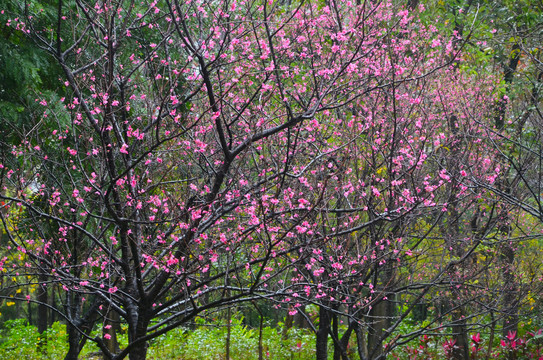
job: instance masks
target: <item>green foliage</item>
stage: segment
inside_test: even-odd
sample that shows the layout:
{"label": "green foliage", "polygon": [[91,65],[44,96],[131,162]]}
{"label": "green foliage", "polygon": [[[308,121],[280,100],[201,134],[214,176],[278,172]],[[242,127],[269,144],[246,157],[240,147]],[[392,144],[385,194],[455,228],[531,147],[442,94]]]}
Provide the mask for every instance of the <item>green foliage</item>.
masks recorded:
{"label": "green foliage", "polygon": [[68,349],[67,334],[66,335],[65,325],[57,322],[52,325],[47,331],[44,336],[39,334],[35,326],[27,324],[26,320],[22,319],[6,321],[0,333],[0,352],[3,360],[42,359],[60,359],[64,357]]}
{"label": "green foliage", "polygon": [[[43,337],[39,334],[36,327],[27,323],[25,319],[18,319],[5,322],[0,334],[0,352],[2,360],[13,360],[62,359],[68,351],[68,345],[66,329],[65,325],[56,321]],[[224,357],[227,332],[227,326],[202,325],[192,331],[184,328],[178,328],[151,341],[147,359],[160,360],[216,360]],[[262,343],[264,359],[290,360],[295,359],[313,359],[315,355],[315,344],[314,335],[307,330],[293,328],[289,330],[286,339],[282,335],[279,328],[265,327],[263,331],[263,339]],[[258,360],[258,329],[250,328],[242,324],[242,319],[233,319],[231,329],[231,342],[230,353],[232,359],[247,360]],[[87,342],[80,355],[80,359],[94,359],[100,352],[94,343]],[[126,346],[126,334],[118,334],[118,339],[122,346]],[[91,336],[99,335],[96,330]]]}
{"label": "green foliage", "polygon": [[[151,343],[148,354],[148,359],[161,360],[177,359],[190,360],[215,360],[219,358],[224,358],[228,328],[224,326],[201,326],[192,331],[185,329],[177,329],[159,337]],[[288,360],[293,359],[313,359],[315,355],[315,344],[314,335],[307,330],[291,328],[286,338],[283,337],[278,328],[266,327],[263,330],[263,339],[262,343],[264,359]],[[232,319],[230,357],[234,359],[247,360],[258,360],[258,329],[248,327],[242,324],[242,319]]]}
{"label": "green foliage", "polygon": [[[9,2],[3,5],[2,10],[6,10],[0,16],[0,134],[5,143],[16,143],[25,138],[29,131],[37,126],[49,126],[55,120],[51,113],[62,107],[59,101],[65,91],[59,81],[61,70],[55,63],[53,58],[37,47],[34,43],[12,24],[8,25],[13,15],[9,9],[18,6]],[[39,100],[48,98],[48,104],[56,104],[44,113],[44,106],[40,105]],[[38,5],[32,1],[31,4]]]}

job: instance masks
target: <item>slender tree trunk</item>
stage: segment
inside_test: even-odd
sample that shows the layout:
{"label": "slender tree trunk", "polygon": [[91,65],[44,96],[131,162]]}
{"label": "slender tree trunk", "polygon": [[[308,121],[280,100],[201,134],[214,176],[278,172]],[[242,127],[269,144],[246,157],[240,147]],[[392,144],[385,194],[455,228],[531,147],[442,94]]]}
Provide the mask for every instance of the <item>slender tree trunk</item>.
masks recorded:
{"label": "slender tree trunk", "polygon": [[258,358],[259,360],[263,360],[263,343],[262,345],[263,337],[263,327],[264,317],[262,312],[258,305],[254,301],[253,304],[255,308],[259,314],[259,328],[258,349]]}
{"label": "slender tree trunk", "polygon": [[285,320],[282,332],[282,337],[284,340],[288,339],[288,332],[293,325],[294,316],[289,314],[288,311],[286,317],[285,315]]}
{"label": "slender tree trunk", "polygon": [[47,306],[48,302],[48,294],[46,286],[43,286],[41,282],[44,280],[40,278],[40,285],[38,286],[38,290],[37,299],[39,303],[38,306],[37,327],[40,334],[44,333],[48,328],[49,321],[48,320],[48,314],[49,310]]}
{"label": "slender tree trunk", "polygon": [[333,314],[332,317],[332,334],[336,341],[334,341],[334,347],[333,360],[340,360],[341,358],[341,350],[340,346],[339,341],[336,340],[339,339],[338,333],[339,335],[338,322],[339,320],[337,314]]}
{"label": "slender tree trunk", "polygon": [[225,354],[225,358],[226,360],[230,360],[230,353],[231,333],[231,322],[232,318],[231,313],[231,309],[229,306],[227,309],[227,329],[226,342],[225,347],[226,345]]}
{"label": "slender tree trunk", "polygon": [[[43,334],[47,331],[49,322],[48,321],[48,316],[49,310],[47,306],[48,302],[48,295],[47,286],[44,284],[47,280],[47,275],[41,273],[38,278],[39,286],[38,284],[37,299],[38,303],[37,322],[37,328],[39,333]],[[47,351],[47,336],[40,336],[40,341],[38,345],[41,352],[46,353]]]}
{"label": "slender tree trunk", "polygon": [[519,308],[517,298],[517,287],[513,267],[515,255],[512,244],[505,244],[502,249],[501,254],[504,269],[503,274],[504,285],[505,285],[503,301],[504,311],[505,312],[503,322],[502,333],[503,337],[507,336],[509,332],[516,332],[518,329],[519,316],[518,315]]}
{"label": "slender tree trunk", "polygon": [[[517,69],[520,60],[521,52],[519,44],[514,44],[512,48],[511,54],[509,62],[506,66],[504,72],[504,80],[506,88],[506,93],[509,92],[509,89],[513,80],[513,76]],[[495,124],[497,129],[503,129],[505,122],[505,118],[507,107],[508,101],[506,97],[502,97],[504,98],[499,99],[496,107]]]}
{"label": "slender tree trunk", "polygon": [[485,359],[487,360],[490,359],[492,351],[492,349],[495,333],[495,326],[496,324],[494,316],[494,313],[491,309],[490,313],[491,321],[491,328],[486,355]]}
{"label": "slender tree trunk", "polygon": [[[56,295],[55,292],[55,285],[52,285],[51,292],[51,305],[52,309],[57,309]],[[57,315],[56,311],[52,310],[50,312],[49,322],[49,326],[52,326],[56,320],[57,319]]]}
{"label": "slender tree trunk", "polygon": [[293,326],[294,326],[301,329],[304,328],[310,328],[310,326],[307,319],[306,314],[305,306],[302,306],[298,308],[298,312],[293,316]]}

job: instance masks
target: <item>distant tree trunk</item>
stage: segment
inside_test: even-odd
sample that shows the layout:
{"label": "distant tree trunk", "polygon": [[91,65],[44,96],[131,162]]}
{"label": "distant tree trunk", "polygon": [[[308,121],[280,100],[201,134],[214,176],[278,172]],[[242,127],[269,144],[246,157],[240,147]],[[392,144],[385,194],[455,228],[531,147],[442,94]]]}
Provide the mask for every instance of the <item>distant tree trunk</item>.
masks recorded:
{"label": "distant tree trunk", "polygon": [[263,328],[264,316],[260,308],[256,303],[257,302],[253,302],[253,304],[255,308],[259,314],[259,328],[258,349],[258,358],[259,360],[263,360],[263,346],[262,342],[263,338]]}
{"label": "distant tree trunk", "polygon": [[463,306],[453,311],[453,320],[452,318],[454,324],[451,328],[453,333],[453,336],[456,341],[455,346],[452,354],[454,360],[468,360],[470,357],[468,336],[466,326],[466,321],[463,314]]}
{"label": "distant tree trunk", "polygon": [[[46,284],[47,279],[47,275],[43,273],[39,275],[38,279],[39,285],[38,283],[37,299],[38,303],[37,320],[37,328],[39,333],[42,334],[47,331],[49,323],[48,320],[48,316],[49,310],[47,305],[48,303],[48,290]],[[47,352],[47,336],[40,336],[40,341],[38,346],[42,352]]]}
{"label": "distant tree trunk", "polygon": [[[509,59],[509,63],[505,66],[504,75],[504,80],[506,88],[506,94],[510,87],[513,80],[513,76],[517,69],[520,60],[521,52],[519,44],[514,44],[512,48],[511,54]],[[507,107],[508,102],[507,97],[503,96],[500,100],[499,98],[496,106],[495,125],[497,129],[503,129],[505,124],[505,118]]]}
{"label": "distant tree trunk", "polygon": [[504,292],[503,302],[504,310],[504,315],[502,331],[503,337],[507,336],[509,332],[516,332],[518,328],[519,317],[518,313],[519,309],[517,295],[517,291],[518,291],[513,268],[515,255],[514,249],[512,244],[505,244],[501,250],[501,259],[502,257],[504,272],[503,270]]}
{"label": "distant tree trunk", "polygon": [[[393,317],[395,316],[396,312],[395,306],[393,300],[395,296],[393,292],[389,292],[395,278],[392,262],[387,262],[384,266],[384,268],[380,275],[381,279],[379,281],[382,293],[383,291],[382,297],[372,308],[369,315],[370,319],[370,324],[368,330],[368,348],[369,358],[373,359],[378,358],[383,354],[383,343],[387,336],[386,329],[391,326]],[[377,283],[377,275],[374,282]]]}
{"label": "distant tree trunk", "polygon": [[[469,360],[469,346],[467,329],[466,325],[466,321],[464,317],[464,305],[460,304],[461,300],[457,301],[452,293],[451,303],[452,313],[451,311],[452,323],[451,329],[455,343],[452,354],[453,360]],[[465,249],[459,241],[460,235],[459,219],[460,215],[458,213],[455,202],[451,200],[449,208],[449,215],[448,219],[449,223],[446,229],[450,248],[452,248],[451,255],[457,258],[461,258],[464,254]],[[466,270],[466,264],[462,263],[454,267],[451,271],[451,276],[454,281],[462,281],[461,276]],[[456,195],[453,189],[452,194]]]}
{"label": "distant tree trunk", "polygon": [[[515,253],[512,244],[504,244],[501,248],[501,252],[500,257],[503,263],[503,279],[505,288],[504,291],[503,304],[505,313],[502,331],[504,338],[511,331],[517,331],[518,323],[518,305],[516,297],[516,285],[512,267],[513,267]],[[504,73],[504,80],[506,88],[506,95],[510,88],[521,57],[521,49],[519,44],[515,43],[512,48],[509,63],[505,66]],[[505,123],[505,119],[508,101],[505,95],[503,98],[499,99],[496,106],[495,125],[497,129],[503,130]],[[501,217],[504,222],[503,228],[507,231],[501,231],[508,235],[508,215],[504,211]],[[511,189],[501,182],[498,185],[502,191],[508,193]],[[536,90],[533,94],[538,94]]]}
{"label": "distant tree trunk", "polygon": [[55,285],[52,285],[51,288],[51,292],[50,290],[51,296],[50,298],[51,302],[51,310],[49,320],[49,326],[52,326],[56,320],[57,316],[57,314],[55,310],[53,309],[57,309],[56,295],[55,292]]}
{"label": "distant tree trunk", "polygon": [[382,300],[376,304],[372,308],[370,312],[370,317],[371,321],[370,325],[368,329],[368,343],[369,357],[372,359],[379,357],[382,353],[382,338],[384,334],[384,331],[390,322],[388,317],[389,313],[389,305],[388,301]]}
{"label": "distant tree trunk", "polygon": [[293,325],[294,316],[289,314],[289,312],[288,311],[286,317],[285,315],[285,320],[282,332],[282,337],[284,340],[288,339],[288,332]]}
{"label": "distant tree trunk", "polygon": [[113,310],[109,310],[105,319],[104,323],[103,336],[103,340],[106,346],[110,353],[114,354],[120,352],[118,341],[116,334],[120,327],[120,318],[118,313]]}
{"label": "distant tree trunk", "polygon": [[230,360],[230,354],[231,334],[231,322],[232,318],[231,311],[231,307],[227,307],[227,329],[226,342],[225,347],[226,345],[225,354],[225,358],[226,360]]}
{"label": "distant tree trunk", "polygon": [[[38,286],[38,290],[37,299],[39,303],[38,306],[38,310],[37,327],[40,334],[44,333],[48,328],[49,323],[48,319],[48,315],[49,309],[47,305],[48,303],[48,296],[47,287],[43,285],[40,280],[40,285]],[[44,279],[39,279],[42,280]]]}
{"label": "distant tree trunk", "polygon": [[302,307],[297,308],[297,313],[293,316],[294,326],[300,328],[300,329],[305,328],[310,328],[309,324],[308,319],[305,315],[305,306],[300,306]]}
{"label": "distant tree trunk", "polygon": [[27,321],[29,325],[33,325],[32,309],[32,305],[31,302],[28,301],[27,304]]}
{"label": "distant tree trunk", "polygon": [[494,313],[491,309],[490,314],[491,322],[491,326],[490,335],[487,348],[486,358],[487,360],[490,359],[492,351],[492,348],[494,340],[496,323],[494,316]]}
{"label": "distant tree trunk", "polygon": [[419,0],[408,0],[407,3],[407,5],[410,11],[414,11],[418,5],[419,4]]}

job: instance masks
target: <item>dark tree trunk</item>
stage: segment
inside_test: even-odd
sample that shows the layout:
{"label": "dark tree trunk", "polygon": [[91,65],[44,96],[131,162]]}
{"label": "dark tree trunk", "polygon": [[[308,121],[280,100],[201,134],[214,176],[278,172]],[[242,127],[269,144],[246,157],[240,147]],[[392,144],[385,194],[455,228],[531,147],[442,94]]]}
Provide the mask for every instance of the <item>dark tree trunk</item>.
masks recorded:
{"label": "dark tree trunk", "polygon": [[339,338],[337,328],[338,315],[334,315],[333,330],[332,334],[334,342],[334,360],[349,360],[348,351],[348,346],[351,335],[353,331],[357,325],[356,322],[350,322],[349,326],[341,338]]}
{"label": "dark tree trunk", "polygon": [[338,323],[339,319],[337,314],[333,314],[332,317],[332,335],[335,340],[334,345],[333,360],[340,360],[341,358],[341,354],[342,350],[338,340],[339,339],[339,335]]}
{"label": "dark tree trunk", "polygon": [[367,360],[368,358],[368,352],[366,340],[366,335],[361,326],[358,326],[354,328],[356,336],[357,342],[357,350],[360,360]]}
{"label": "dark tree trunk", "polygon": [[86,337],[81,334],[83,333],[88,336],[91,333],[96,320],[100,303],[98,302],[93,303],[89,309],[83,314],[81,294],[68,291],[66,295],[66,314],[68,318],[67,326],[68,344],[68,351],[64,359],[67,360],[77,360],[80,352],[86,342]]}
{"label": "dark tree trunk", "polygon": [[294,316],[289,314],[287,311],[287,314],[285,318],[284,326],[282,332],[282,336],[284,340],[288,339],[288,332],[293,325]]}
{"label": "dark tree trunk", "polygon": [[226,345],[225,354],[225,358],[226,360],[230,360],[231,336],[231,324],[232,318],[231,311],[231,307],[228,307],[227,312],[227,329],[226,342],[225,347]]}
{"label": "dark tree trunk", "polygon": [[80,352],[80,345],[81,335],[76,326],[79,322],[80,316],[80,298],[79,294],[68,291],[66,294],[66,313],[69,320],[67,324],[68,344],[69,348],[65,358],[65,360],[77,360]]}
{"label": "dark tree trunk", "polygon": [[408,0],[407,3],[407,5],[410,11],[414,11],[418,5],[419,4],[419,0]]}
{"label": "dark tree trunk", "polygon": [[77,360],[80,352],[80,347],[79,349],[80,344],[81,336],[77,329],[72,324],[67,324],[68,344],[68,352],[63,360]]}
{"label": "dark tree trunk", "polygon": [[453,322],[456,324],[452,326],[453,336],[456,341],[455,346],[452,354],[454,360],[467,360],[470,358],[469,354],[469,345],[468,336],[466,328],[466,322],[463,316],[462,309],[460,309],[453,311]]}
{"label": "dark tree trunk", "polygon": [[52,310],[51,309],[49,320],[49,326],[52,326],[57,319],[57,313],[53,309],[57,309],[57,304],[56,300],[55,287],[56,286],[52,285],[51,292],[51,299],[50,297],[51,302],[51,306]]}
{"label": "dark tree trunk", "polygon": [[[129,325],[129,344],[135,343],[135,341],[147,335],[147,331],[149,322],[147,319],[143,318],[140,312],[136,322]],[[129,355],[129,360],[145,360],[147,355],[148,346],[148,342],[145,341],[136,343],[130,350]]]}
{"label": "dark tree trunk", "polygon": [[48,320],[48,314],[49,310],[47,305],[48,303],[48,294],[46,286],[43,286],[40,280],[40,285],[38,289],[37,299],[39,303],[38,305],[37,324],[38,332],[41,334],[45,332],[48,328],[49,321]]}
{"label": "dark tree trunk", "polygon": [[298,308],[298,312],[294,315],[294,326],[301,329],[304,328],[311,328],[311,327],[308,321],[306,314],[305,306],[302,306]]}
{"label": "dark tree trunk", "polygon": [[[514,44],[512,49],[510,58],[509,62],[506,66],[504,72],[504,80],[506,87],[506,93],[509,92],[509,89],[512,82],[514,73],[515,73],[519,63],[521,54],[520,47],[518,44]],[[508,101],[506,97],[502,97],[504,98],[499,99],[496,107],[495,124],[497,129],[503,129],[505,122],[505,117]]]}
{"label": "dark tree trunk", "polygon": [[368,330],[368,351],[370,359],[376,359],[383,355],[383,343],[388,336],[386,330],[392,325],[392,320],[396,314],[395,306],[393,301],[395,296],[391,289],[393,287],[395,276],[394,268],[392,262],[387,262],[384,266],[384,271],[381,273],[380,286],[383,293],[382,298],[374,305],[369,314],[370,322]]}
{"label": "dark tree trunk", "polygon": [[[37,320],[37,328],[39,333],[42,334],[47,331],[49,322],[48,321],[48,316],[49,310],[47,306],[48,302],[48,295],[47,286],[44,284],[47,280],[47,276],[44,274],[40,274],[38,278],[39,286],[38,284],[37,299],[38,303]],[[46,353],[47,349],[47,336],[40,336],[40,340],[38,346],[41,352]]]}
{"label": "dark tree trunk", "polygon": [[323,306],[319,306],[319,327],[316,334],[316,360],[328,360],[328,335],[330,331],[331,324],[331,320],[330,311]]}
{"label": "dark tree trunk", "polygon": [[140,343],[132,348],[132,349],[129,353],[129,360],[146,360],[148,345],[146,342],[142,342],[144,343]]}
{"label": "dark tree trunk", "polygon": [[258,358],[259,360],[263,360],[263,343],[262,345],[263,337],[263,332],[264,316],[260,308],[255,301],[253,304],[255,308],[259,314],[259,328],[258,349]]}

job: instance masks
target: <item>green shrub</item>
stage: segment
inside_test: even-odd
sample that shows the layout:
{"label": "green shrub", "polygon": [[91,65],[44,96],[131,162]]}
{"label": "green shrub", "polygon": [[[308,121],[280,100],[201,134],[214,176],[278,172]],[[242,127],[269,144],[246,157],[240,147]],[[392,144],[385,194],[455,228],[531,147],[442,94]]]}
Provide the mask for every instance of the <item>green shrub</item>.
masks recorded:
{"label": "green shrub", "polygon": [[[206,324],[201,322],[195,330],[189,330],[182,328],[175,329],[150,341],[148,353],[148,360],[217,360],[225,358],[227,327]],[[5,321],[3,328],[0,331],[0,352],[2,360],[53,360],[62,359],[68,351],[66,325],[58,322],[54,323],[43,336],[38,333],[36,326],[30,325],[23,319]],[[290,328],[285,338],[281,332],[281,328],[263,327],[263,336],[262,347],[264,359],[283,360],[304,360],[315,359],[315,342],[314,334],[308,330],[294,328]],[[258,329],[248,327],[242,323],[242,318],[232,320],[231,331],[230,358],[238,360],[258,360]],[[80,355],[80,359],[95,359],[96,355],[100,353],[98,347],[92,342],[87,342]],[[126,333],[117,335],[121,346],[126,346]],[[92,333],[91,337],[98,335],[98,329]]]}

